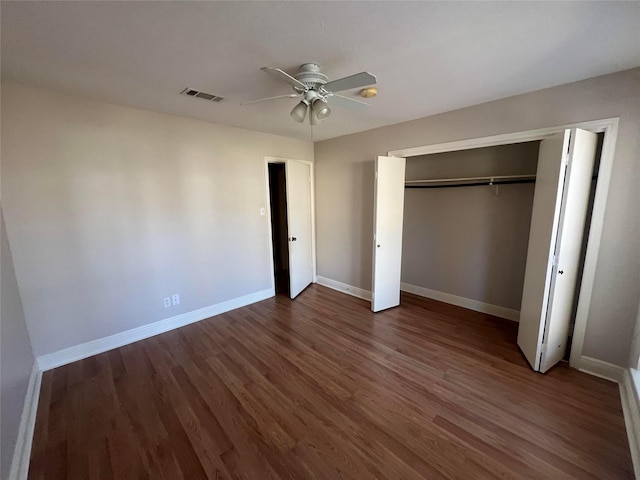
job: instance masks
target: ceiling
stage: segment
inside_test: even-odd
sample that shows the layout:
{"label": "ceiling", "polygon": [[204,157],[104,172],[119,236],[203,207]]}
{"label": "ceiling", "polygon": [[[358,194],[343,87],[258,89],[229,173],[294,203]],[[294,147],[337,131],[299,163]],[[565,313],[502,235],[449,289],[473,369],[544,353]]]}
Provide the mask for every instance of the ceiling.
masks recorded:
{"label": "ceiling", "polygon": [[[12,2],[1,2],[2,79],[144,109],[174,114],[302,139],[321,140],[417,118],[535,90],[640,66],[640,2],[315,2]],[[367,113],[334,107],[332,115],[319,126],[295,123],[289,116],[295,98],[242,106],[243,101],[293,92],[290,86],[259,70],[263,66],[279,67],[293,75],[301,63],[317,62],[331,80],[366,70],[377,76],[379,95],[370,100],[372,107]],[[178,95],[187,86],[225,97],[218,103]],[[356,97],[357,89],[343,94]]]}

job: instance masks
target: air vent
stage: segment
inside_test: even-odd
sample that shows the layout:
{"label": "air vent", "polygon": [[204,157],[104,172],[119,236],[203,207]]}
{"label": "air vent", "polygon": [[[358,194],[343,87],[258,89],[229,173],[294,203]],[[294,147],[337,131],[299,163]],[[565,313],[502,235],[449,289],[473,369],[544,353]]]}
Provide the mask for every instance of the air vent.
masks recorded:
{"label": "air vent", "polygon": [[220,102],[225,99],[219,96],[203,92],[187,87],[180,94],[193,97],[201,98],[205,100],[216,102]]}

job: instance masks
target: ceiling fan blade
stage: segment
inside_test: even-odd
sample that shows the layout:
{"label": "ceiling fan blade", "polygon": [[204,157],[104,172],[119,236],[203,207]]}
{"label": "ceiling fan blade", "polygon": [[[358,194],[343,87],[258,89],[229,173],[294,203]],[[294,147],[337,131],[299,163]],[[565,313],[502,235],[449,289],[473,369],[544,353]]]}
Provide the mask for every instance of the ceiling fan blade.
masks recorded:
{"label": "ceiling fan blade", "polygon": [[299,97],[303,94],[288,94],[286,95],[281,95],[277,96],[258,99],[245,102],[241,103],[242,106],[257,103],[276,99],[285,98],[294,98]]}
{"label": "ceiling fan blade", "polygon": [[370,106],[370,104],[357,100],[353,99],[340,95],[334,94],[330,94],[327,98],[329,104],[338,106],[354,110],[361,110],[359,111],[367,110]]}
{"label": "ceiling fan blade", "polygon": [[302,89],[306,91],[308,89],[306,85],[287,73],[280,69],[267,67],[262,67],[261,70],[272,75],[277,77],[285,81],[294,87]]}
{"label": "ceiling fan blade", "polygon": [[376,77],[372,74],[368,72],[362,72],[357,74],[331,81],[322,86],[324,89],[330,92],[342,91],[376,84]]}

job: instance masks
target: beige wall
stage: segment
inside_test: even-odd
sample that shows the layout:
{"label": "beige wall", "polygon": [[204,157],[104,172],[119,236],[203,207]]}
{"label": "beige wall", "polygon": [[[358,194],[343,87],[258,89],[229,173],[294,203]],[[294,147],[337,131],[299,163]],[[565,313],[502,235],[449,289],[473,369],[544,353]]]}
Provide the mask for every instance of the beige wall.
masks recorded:
{"label": "beige wall", "polygon": [[[478,186],[417,189],[405,188],[405,203],[403,233],[402,282],[417,286],[515,310],[520,310],[534,189],[534,184],[513,184],[496,187]],[[406,180],[501,175],[536,174],[539,141],[526,143],[407,158]]]}
{"label": "beige wall", "polygon": [[[156,321],[270,288],[270,260],[266,216],[260,216],[260,208],[267,206],[264,156],[313,160],[313,143],[167,115],[154,113],[15,85],[2,85],[2,188],[8,236],[12,245],[17,279],[35,355],[39,356]],[[181,295],[181,305],[164,309],[161,298],[177,293]]]}
{"label": "beige wall", "polygon": [[26,326],[19,292],[15,276],[10,246],[7,239],[3,213],[0,208],[1,272],[0,369],[0,407],[1,411],[0,420],[1,429],[0,438],[0,478],[8,479],[29,380],[34,362],[34,357]]}
{"label": "beige wall", "polygon": [[638,212],[640,192],[640,68],[543,90],[378,129],[315,143],[316,174],[317,234],[318,275],[369,290],[371,286],[373,167],[373,158],[392,150],[527,130],[611,117],[620,117],[618,138],[592,300],[583,353],[588,356],[621,365],[628,365],[630,341],[640,298],[640,216]]}

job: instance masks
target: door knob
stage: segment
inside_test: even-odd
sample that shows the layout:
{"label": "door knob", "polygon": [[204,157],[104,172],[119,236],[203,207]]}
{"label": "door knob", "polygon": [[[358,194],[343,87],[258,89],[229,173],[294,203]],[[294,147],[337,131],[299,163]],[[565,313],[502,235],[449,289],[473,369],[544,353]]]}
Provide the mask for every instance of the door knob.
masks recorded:
{"label": "door knob", "polygon": [[563,269],[562,271],[561,269],[558,273],[561,275],[564,273]]}
{"label": "door knob", "polygon": [[378,243],[377,248],[380,248],[380,245]]}
{"label": "door knob", "polygon": [[296,237],[292,237],[291,240],[291,241],[295,241],[298,239]]}

